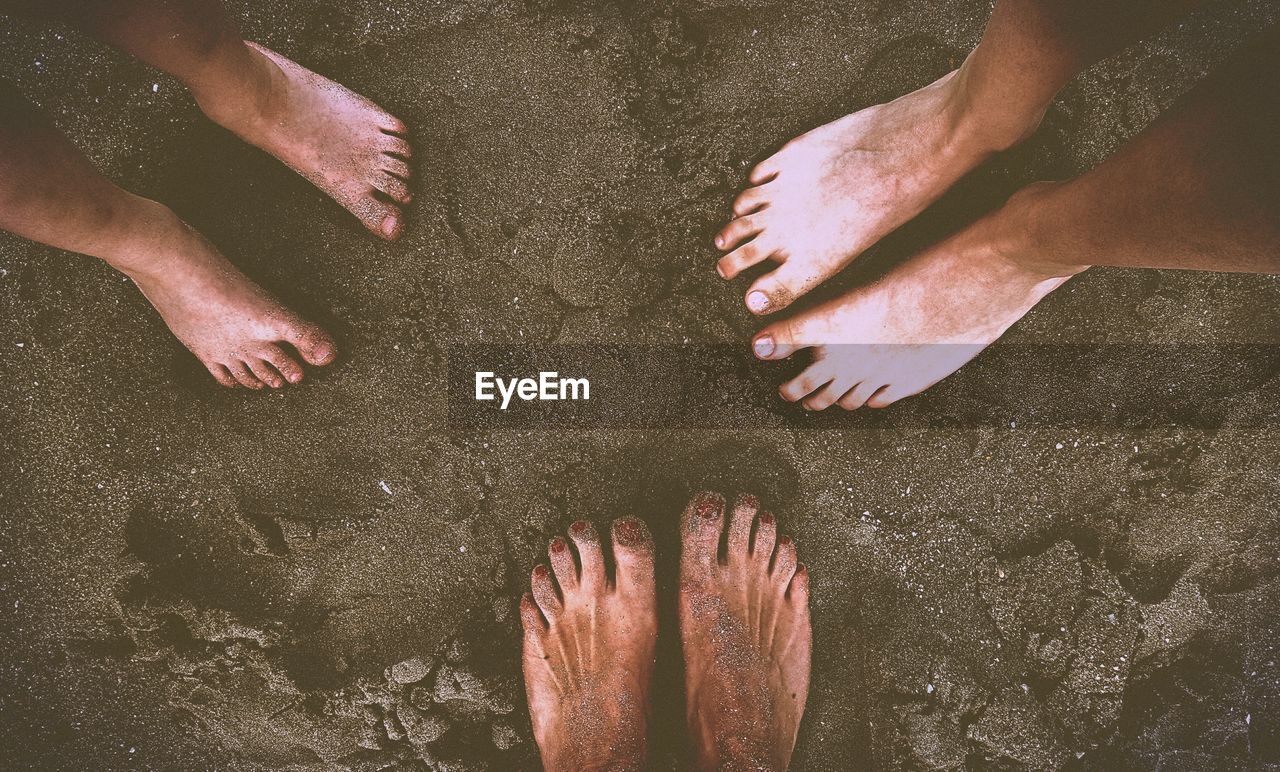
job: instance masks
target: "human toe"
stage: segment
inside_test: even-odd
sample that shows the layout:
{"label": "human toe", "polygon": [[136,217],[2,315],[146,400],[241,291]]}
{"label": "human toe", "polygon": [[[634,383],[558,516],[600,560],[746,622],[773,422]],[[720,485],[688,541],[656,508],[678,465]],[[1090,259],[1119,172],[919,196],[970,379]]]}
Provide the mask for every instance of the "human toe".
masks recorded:
{"label": "human toe", "polygon": [[722,250],[731,250],[744,241],[759,234],[764,228],[763,218],[759,215],[750,215],[743,217],[738,217],[726,225],[715,237],[715,246]]}
{"label": "human toe", "polygon": [[597,593],[604,587],[606,579],[600,539],[593,525],[584,519],[573,523],[568,529],[570,538],[575,544],[581,565],[579,579],[581,588],[588,593]]}
{"label": "human toe", "polygon": [[779,392],[784,399],[790,402],[796,402],[825,386],[833,380],[835,376],[824,362],[819,361],[809,366],[797,376],[780,387]]}
{"label": "human toe", "polygon": [[704,492],[698,494],[690,501],[682,515],[682,569],[708,568],[716,562],[723,521],[724,499],[719,494]]}
{"label": "human toe", "polygon": [[612,526],[613,550],[616,563],[616,585],[623,594],[645,594],[652,595],[654,584],[654,545],[648,528],[644,521],[634,517],[627,517],[615,521]]}

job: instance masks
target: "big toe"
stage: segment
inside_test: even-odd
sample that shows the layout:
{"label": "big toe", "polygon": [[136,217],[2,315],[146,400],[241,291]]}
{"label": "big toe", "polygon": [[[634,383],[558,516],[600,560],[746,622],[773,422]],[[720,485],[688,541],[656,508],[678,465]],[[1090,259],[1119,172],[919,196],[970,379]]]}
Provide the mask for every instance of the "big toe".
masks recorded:
{"label": "big toe", "polygon": [[831,275],[827,272],[816,271],[811,263],[802,260],[788,259],[780,263],[777,268],[761,276],[748,288],[745,299],[748,310],[757,315],[765,315],[775,313],[788,307]]}
{"label": "big toe", "polygon": [[379,200],[371,191],[369,198],[361,206],[362,211],[358,213],[362,222],[369,231],[381,238],[388,241],[395,241],[403,234],[403,215],[399,206],[388,201]]}
{"label": "big toe", "polygon": [[719,544],[724,518],[725,500],[718,494],[705,492],[697,495],[689,502],[682,516],[682,571],[694,571],[708,569],[716,563]]}
{"label": "big toe", "polygon": [[292,326],[286,331],[285,340],[295,347],[304,360],[309,364],[315,366],[322,366],[330,364],[336,359],[337,353],[336,346],[331,336],[324,330],[314,325],[304,324],[297,324]]}
{"label": "big toe", "polygon": [[785,359],[800,350],[819,343],[810,312],[771,324],[757,333],[752,342],[752,349],[757,358],[765,360],[778,360]]}
{"label": "big toe", "polygon": [[616,586],[624,595],[652,597],[654,592],[654,545],[647,525],[639,518],[627,517],[614,522],[612,528],[613,549],[616,565]]}

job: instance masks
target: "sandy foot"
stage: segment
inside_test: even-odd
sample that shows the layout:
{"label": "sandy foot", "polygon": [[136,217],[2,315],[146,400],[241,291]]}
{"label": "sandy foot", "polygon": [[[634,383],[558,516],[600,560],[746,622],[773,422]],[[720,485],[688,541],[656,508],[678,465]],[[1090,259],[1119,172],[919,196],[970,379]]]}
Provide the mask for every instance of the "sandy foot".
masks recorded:
{"label": "sandy foot", "polygon": [[777,537],[773,515],[761,512],[754,496],[739,497],[728,520],[727,555],[722,562],[717,554],[725,522],[724,499],[712,494],[699,494],[683,512],[679,615],[686,668],[686,693],[689,734],[698,766],[703,769],[784,770],[789,764],[808,693],[812,642],[808,607],[809,584],[807,568],[797,564],[796,548],[788,536]]}
{"label": "sandy foot", "polygon": [[337,350],[330,336],[322,329],[299,318],[233,266],[209,242],[170,213],[157,206],[164,213],[158,216],[170,222],[166,236],[134,251],[127,262],[157,266],[153,269],[138,268],[126,272],[157,310],[176,337],[195,354],[219,383],[230,388],[238,384],[251,389],[276,388],[303,380],[304,374],[299,358],[312,365],[326,365],[334,360]]}
{"label": "sandy foot", "polygon": [[520,605],[524,629],[523,668],[534,732],[546,770],[640,770],[646,760],[646,730],[651,709],[649,699],[657,632],[653,542],[643,521],[626,517],[612,524],[613,550],[617,566],[615,582],[607,577],[598,534],[590,524],[579,520],[570,527],[569,536],[578,554],[577,562],[565,539],[557,537],[549,546],[551,570],[541,564],[533,570],[531,593],[526,593]]}
{"label": "sandy foot", "polygon": [[[803,372],[780,388],[781,396],[790,401],[804,400],[806,409],[821,410],[836,404],[851,411],[862,406],[883,407],[927,389],[969,362],[1054,289],[1085,267],[1029,264],[1023,257],[1031,247],[1018,242],[1025,238],[1010,212],[1024,207],[1045,185],[1026,190],[999,211],[898,266],[872,285],[857,288],[840,298],[765,328],[752,341],[756,355],[763,359],[783,359],[804,348],[814,348],[814,360]],[[1013,242],[999,234],[1018,233]]]}
{"label": "sandy foot", "polygon": [[411,201],[409,160],[412,152],[403,123],[367,99],[263,47],[248,42],[249,50],[261,58],[270,85],[252,99],[242,94],[196,93],[196,98],[208,116],[244,140],[268,152],[305,177],[361,220],[367,229],[385,239],[397,239],[403,230],[402,206]]}
{"label": "sandy foot", "polygon": [[869,107],[811,131],[795,139],[754,169],[749,179],[753,186],[742,193],[733,204],[734,219],[715,237],[716,247],[729,252],[716,267],[726,280],[767,259],[779,265],[755,281],[747,291],[746,304],[753,313],[764,314],[780,311],[846,266],[861,253],[920,213],[956,182],[1001,147],[992,147],[993,138],[972,132],[956,105],[961,104],[955,71],[924,88],[886,104]]}

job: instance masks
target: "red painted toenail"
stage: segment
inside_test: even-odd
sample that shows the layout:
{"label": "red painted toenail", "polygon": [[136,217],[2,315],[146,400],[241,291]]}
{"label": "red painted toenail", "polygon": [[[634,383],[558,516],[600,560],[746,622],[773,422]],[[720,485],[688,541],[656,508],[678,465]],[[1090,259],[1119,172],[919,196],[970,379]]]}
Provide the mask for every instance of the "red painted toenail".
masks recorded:
{"label": "red painted toenail", "polygon": [[714,500],[710,498],[705,498],[697,505],[697,513],[702,517],[709,520],[714,519],[718,516],[718,503]]}
{"label": "red painted toenail", "polygon": [[788,535],[784,535],[779,538],[778,543],[783,546],[789,545],[792,543],[792,539]]}
{"label": "red painted toenail", "polygon": [[774,516],[769,512],[763,512],[760,517],[761,523],[768,525],[774,524],[775,520]]}
{"label": "red painted toenail", "polygon": [[535,577],[540,578],[544,578],[548,576],[549,572],[548,568],[544,565],[539,564],[534,568],[533,572]]}
{"label": "red painted toenail", "polygon": [[570,527],[571,532],[577,535],[584,533],[588,529],[588,524],[584,521],[575,521]]}
{"label": "red painted toenail", "polygon": [[562,553],[566,548],[566,544],[564,540],[558,537],[551,542],[550,548],[553,553]]}
{"label": "red painted toenail", "polygon": [[631,520],[622,520],[617,525],[617,533],[619,541],[629,544],[634,544],[640,542],[643,537],[641,530],[637,523]]}

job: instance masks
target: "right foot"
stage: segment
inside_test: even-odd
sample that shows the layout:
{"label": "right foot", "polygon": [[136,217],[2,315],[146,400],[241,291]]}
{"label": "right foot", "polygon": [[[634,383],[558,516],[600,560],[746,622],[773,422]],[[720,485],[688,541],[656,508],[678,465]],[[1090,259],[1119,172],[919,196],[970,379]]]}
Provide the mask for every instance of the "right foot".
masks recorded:
{"label": "right foot", "polygon": [[1039,116],[1012,138],[984,135],[982,126],[972,127],[974,117],[966,115],[958,70],[925,87],[891,102],[859,111],[797,137],[751,171],[751,185],[733,204],[734,219],[715,238],[716,247],[729,252],[716,266],[722,277],[732,279],[750,267],[769,259],[780,265],[757,279],[747,291],[746,304],[754,314],[778,312],[848,265],[855,257],[919,214],[981,161],[1035,131]]}
{"label": "right foot", "polygon": [[531,593],[524,594],[520,607],[524,630],[523,667],[533,730],[545,767],[549,772],[591,770],[641,770],[646,759],[646,729],[651,712],[649,689],[654,665],[657,627],[653,543],[645,523],[632,517],[614,522],[612,532],[617,577],[611,582],[606,574],[599,537],[591,524],[580,520],[568,529],[579,558],[576,562],[566,540],[558,536],[549,545],[551,571],[543,564],[533,569]]}
{"label": "right foot", "polygon": [[758,770],[785,770],[790,761],[808,693],[812,642],[809,614],[809,580],[807,568],[797,564],[796,548],[788,536],[777,537],[774,516],[760,512],[755,496],[739,497],[729,518],[725,561],[717,559],[725,517],[723,498],[703,493],[690,502],[683,515],[679,615],[686,670],[687,719],[691,741],[699,769]]}
{"label": "right foot", "polygon": [[335,344],[324,330],[300,319],[232,265],[210,243],[165,208],[152,204],[147,220],[152,226],[141,230],[153,235],[125,248],[128,255],[110,262],[131,278],[157,310],[176,337],[194,353],[218,382],[226,387],[277,388],[301,381],[305,373],[295,356],[314,366],[328,365],[335,357]]}

